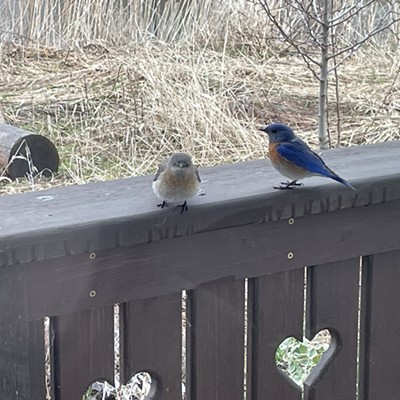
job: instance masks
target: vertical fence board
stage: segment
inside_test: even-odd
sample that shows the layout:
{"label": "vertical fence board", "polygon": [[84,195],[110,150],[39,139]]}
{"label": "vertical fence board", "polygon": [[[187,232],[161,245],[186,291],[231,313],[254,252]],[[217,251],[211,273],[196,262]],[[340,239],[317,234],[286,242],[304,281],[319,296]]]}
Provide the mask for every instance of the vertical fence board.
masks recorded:
{"label": "vertical fence board", "polygon": [[30,376],[30,399],[45,399],[46,394],[45,385],[45,354],[44,331],[44,319],[38,319],[40,320],[29,321],[28,325],[29,331],[29,354]]}
{"label": "vertical fence board", "polygon": [[251,348],[252,366],[252,389],[252,399],[257,400],[277,399],[294,400],[301,400],[301,389],[293,382],[276,366],[275,355],[277,349],[281,342],[288,337],[294,337],[301,341],[303,337],[303,310],[304,288],[304,269],[270,275],[251,280],[253,287],[252,338]]}
{"label": "vertical fence board", "polygon": [[307,269],[307,316],[306,335],[310,340],[321,330],[330,329],[332,340],[331,345],[305,382],[305,400],[331,400],[342,399],[351,400],[356,398],[357,350],[358,311],[359,293],[359,280],[360,258],[355,258],[346,261],[316,266]]}
{"label": "vertical fence board", "polygon": [[400,299],[400,251],[396,251],[363,258],[363,279],[361,321],[360,356],[360,400],[398,400],[400,396],[400,358],[399,354],[400,344],[400,313],[399,309]]}
{"label": "vertical fence board", "polygon": [[0,280],[0,316],[1,320],[0,327],[0,399],[5,400],[21,400],[40,399],[44,398],[45,389],[44,368],[44,331],[43,320],[27,322],[27,297],[25,267],[19,266],[9,266],[1,269]]}
{"label": "vertical fence board", "polygon": [[114,318],[113,305],[103,308],[91,309],[51,318],[51,327],[54,337],[54,348],[52,352],[53,357],[54,379],[52,383],[55,400],[81,400],[83,394],[90,384],[97,380],[105,380],[114,385]]}
{"label": "vertical fence board", "polygon": [[190,318],[188,322],[191,339],[191,369],[191,400],[215,399],[222,400],[243,400],[244,388],[244,281],[228,279],[214,282],[200,286],[190,293]]}
{"label": "vertical fence board", "polygon": [[181,398],[182,370],[182,293],[178,293],[142,300],[136,300],[121,305],[121,339],[122,343],[121,360],[121,383],[126,384],[133,375],[139,372],[148,372],[157,383],[157,391],[154,399],[176,400]]}

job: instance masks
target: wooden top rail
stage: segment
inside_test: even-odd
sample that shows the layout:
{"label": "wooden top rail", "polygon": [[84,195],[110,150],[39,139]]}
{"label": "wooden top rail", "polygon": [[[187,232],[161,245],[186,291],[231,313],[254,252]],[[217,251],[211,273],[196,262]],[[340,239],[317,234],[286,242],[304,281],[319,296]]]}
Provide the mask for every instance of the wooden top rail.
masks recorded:
{"label": "wooden top rail", "polygon": [[273,221],[323,212],[375,204],[400,199],[400,141],[388,143],[325,151],[323,157],[331,168],[356,186],[356,193],[331,180],[322,178],[306,179],[304,187],[290,191],[278,191],[271,188],[283,179],[271,166],[269,160],[260,160],[200,169],[201,176],[206,194],[190,201],[190,211],[182,216],[173,207],[161,210],[155,206],[159,202],[152,192],[151,185],[153,176],[147,176],[5,196],[0,199],[0,265],[5,265],[98,250],[129,245],[253,223]]}
{"label": "wooden top rail", "polygon": [[149,176],[0,197],[0,267],[32,263],[27,270],[30,294],[36,299],[28,307],[31,318],[72,312],[78,301],[82,307],[98,307],[137,298],[152,297],[195,287],[199,284],[224,277],[251,277],[312,264],[400,249],[399,221],[400,215],[400,141],[381,144],[327,151],[322,155],[329,166],[356,187],[357,193],[328,179],[318,178],[306,179],[304,187],[290,191],[276,191],[271,188],[282,179],[266,159],[210,168],[200,169],[205,195],[189,202],[189,212],[182,215],[173,207],[161,210],[156,207],[158,201],[151,191],[152,176]]}

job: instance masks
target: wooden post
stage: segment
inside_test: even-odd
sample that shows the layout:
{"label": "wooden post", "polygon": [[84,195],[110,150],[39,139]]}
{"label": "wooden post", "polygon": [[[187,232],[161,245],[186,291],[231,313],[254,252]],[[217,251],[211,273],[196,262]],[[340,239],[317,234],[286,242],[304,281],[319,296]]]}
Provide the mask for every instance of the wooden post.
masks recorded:
{"label": "wooden post", "polygon": [[50,140],[43,136],[26,131],[4,123],[0,123],[0,165],[6,168],[6,175],[12,179],[25,176],[30,173],[38,173],[43,172],[44,175],[48,175],[58,170],[59,162],[59,156],[56,148]]}

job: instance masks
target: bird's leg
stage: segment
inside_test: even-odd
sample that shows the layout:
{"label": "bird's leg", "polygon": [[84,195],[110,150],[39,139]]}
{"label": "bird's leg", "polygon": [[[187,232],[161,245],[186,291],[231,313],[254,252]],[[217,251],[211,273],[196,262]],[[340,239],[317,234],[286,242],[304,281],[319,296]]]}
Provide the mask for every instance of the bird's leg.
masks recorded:
{"label": "bird's leg", "polygon": [[274,189],[284,190],[289,189],[295,189],[293,188],[297,186],[301,186],[304,184],[300,183],[299,183],[295,180],[287,182],[281,182],[281,185],[277,187],[274,187]]}
{"label": "bird's leg", "polygon": [[181,207],[181,212],[179,213],[183,214],[186,211],[188,211],[187,201],[186,200],[183,204],[179,205],[177,205],[177,207]]}
{"label": "bird's leg", "polygon": [[167,201],[163,200],[163,202],[159,204],[157,204],[158,207],[163,208],[167,206],[167,204],[168,206]]}
{"label": "bird's leg", "polygon": [[303,183],[300,183],[296,181],[298,180],[293,180],[295,181],[287,182],[283,183],[286,184],[290,186],[303,186]]}

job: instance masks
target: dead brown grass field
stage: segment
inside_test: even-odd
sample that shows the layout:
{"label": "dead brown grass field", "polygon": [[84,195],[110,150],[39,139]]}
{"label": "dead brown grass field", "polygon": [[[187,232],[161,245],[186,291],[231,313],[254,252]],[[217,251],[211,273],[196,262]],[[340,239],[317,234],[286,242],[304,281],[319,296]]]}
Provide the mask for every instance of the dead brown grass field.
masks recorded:
{"label": "dead brown grass field", "polygon": [[[153,173],[159,160],[174,151],[182,150],[191,153],[198,165],[207,166],[266,157],[266,138],[258,134],[256,126],[274,121],[288,123],[316,149],[317,145],[316,125],[317,120],[318,84],[299,58],[285,49],[283,45],[267,43],[234,32],[223,40],[199,42],[189,41],[173,45],[160,42],[133,43],[127,46],[111,47],[104,44],[92,45],[69,51],[48,47],[28,46],[6,43],[0,49],[0,109],[8,123],[48,136],[60,150],[61,171],[48,182],[39,178],[10,182],[3,177],[0,182],[0,193],[4,194]],[[399,138],[400,107],[399,52],[369,46],[339,68],[341,124],[341,145],[345,146],[390,140]],[[332,82],[329,97],[330,131],[333,146],[337,145],[334,86]]]}

